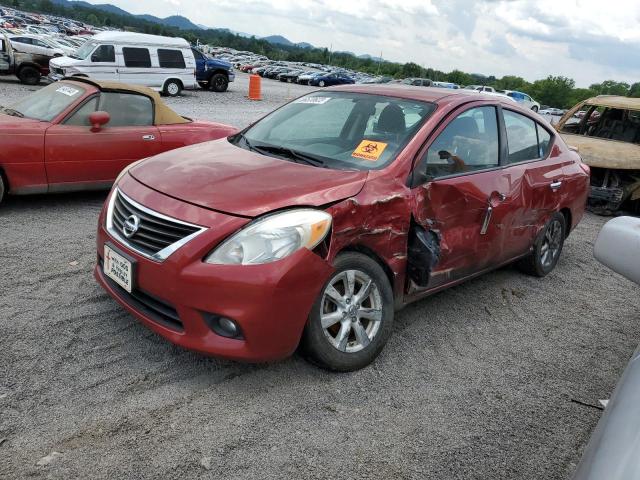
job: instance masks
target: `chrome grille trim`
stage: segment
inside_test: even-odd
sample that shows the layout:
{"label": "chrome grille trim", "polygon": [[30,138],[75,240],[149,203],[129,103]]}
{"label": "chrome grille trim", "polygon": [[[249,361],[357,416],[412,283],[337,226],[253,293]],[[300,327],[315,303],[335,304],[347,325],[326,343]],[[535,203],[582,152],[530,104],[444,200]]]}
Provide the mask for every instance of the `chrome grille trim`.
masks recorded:
{"label": "chrome grille trim", "polygon": [[[146,207],[135,201],[126,195],[116,187],[111,195],[107,209],[106,226],[108,233],[119,242],[138,254],[144,257],[157,262],[162,262],[177,250],[187,243],[195,238],[208,228],[179,220],[162,214]],[[158,247],[152,244],[161,242],[153,240],[153,236],[148,234],[143,234],[145,239],[141,241],[137,237],[135,240],[139,243],[143,243],[151,249],[159,249],[154,253],[143,250],[128,239],[118,230],[114,224],[114,215],[116,215],[116,201],[118,198],[151,218],[147,218],[147,222],[152,223],[153,225],[141,227],[143,230],[154,231],[154,221],[155,219],[158,225],[169,226],[177,230],[183,229],[187,235],[164,247]],[[163,232],[159,234],[168,237],[176,235]],[[115,222],[119,221],[117,217]]]}

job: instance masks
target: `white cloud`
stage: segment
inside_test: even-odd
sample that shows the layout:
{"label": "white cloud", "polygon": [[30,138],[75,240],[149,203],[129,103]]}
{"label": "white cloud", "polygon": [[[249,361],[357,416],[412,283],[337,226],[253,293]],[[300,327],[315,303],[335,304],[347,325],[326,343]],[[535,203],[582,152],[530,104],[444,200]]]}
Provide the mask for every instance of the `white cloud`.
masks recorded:
{"label": "white cloud", "polygon": [[[424,66],[449,71],[455,68],[469,72],[501,75],[516,74],[532,80],[550,75],[562,75],[574,78],[580,87],[611,78],[631,82],[640,80],[640,2],[636,0],[617,0],[613,3],[596,0],[267,0],[110,0],[131,13],[148,13],[159,16],[181,14],[200,24],[221,27],[262,36],[280,34],[295,42],[308,42],[317,46],[377,55],[382,51],[384,58],[402,62],[413,61]],[[108,0],[90,0],[95,3],[103,3]]]}

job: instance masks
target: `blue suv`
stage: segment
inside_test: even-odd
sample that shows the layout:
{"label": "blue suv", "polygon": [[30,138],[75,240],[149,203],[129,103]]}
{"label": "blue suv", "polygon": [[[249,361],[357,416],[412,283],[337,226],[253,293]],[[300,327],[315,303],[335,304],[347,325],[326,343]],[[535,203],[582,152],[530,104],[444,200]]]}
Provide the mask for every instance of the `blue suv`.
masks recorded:
{"label": "blue suv", "polygon": [[235,78],[232,65],[228,62],[210,57],[196,49],[192,48],[196,63],[196,79],[201,88],[215,91],[216,92],[223,92],[227,90],[229,82],[233,82]]}

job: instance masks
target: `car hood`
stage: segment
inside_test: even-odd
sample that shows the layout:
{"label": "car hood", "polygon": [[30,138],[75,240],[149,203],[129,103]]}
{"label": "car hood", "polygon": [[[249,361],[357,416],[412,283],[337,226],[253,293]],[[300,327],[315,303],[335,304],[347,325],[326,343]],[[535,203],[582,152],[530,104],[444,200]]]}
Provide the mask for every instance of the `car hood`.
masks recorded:
{"label": "car hood", "polygon": [[271,211],[289,207],[302,206],[318,207],[356,195],[362,188],[369,173],[362,171],[343,171],[314,167],[258,154],[233,145],[225,138],[163,153],[133,167],[129,172],[136,180],[161,193],[203,207],[239,216],[254,217]]}
{"label": "car hood", "polygon": [[63,56],[61,57],[56,57],[50,60],[50,65],[55,67],[62,68],[74,65],[83,60],[75,59],[67,56]]}

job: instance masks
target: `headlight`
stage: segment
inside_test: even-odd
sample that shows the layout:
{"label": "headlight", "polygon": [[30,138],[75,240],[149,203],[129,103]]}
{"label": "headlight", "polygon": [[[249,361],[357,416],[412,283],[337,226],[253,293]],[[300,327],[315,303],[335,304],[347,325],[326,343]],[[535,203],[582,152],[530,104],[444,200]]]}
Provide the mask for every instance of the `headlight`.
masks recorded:
{"label": "headlight", "polygon": [[325,238],[331,226],[332,216],[323,211],[311,209],[296,209],[268,216],[251,224],[225,241],[204,259],[209,264],[237,265],[250,265],[270,263],[286,257],[302,248],[313,249]]}

